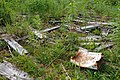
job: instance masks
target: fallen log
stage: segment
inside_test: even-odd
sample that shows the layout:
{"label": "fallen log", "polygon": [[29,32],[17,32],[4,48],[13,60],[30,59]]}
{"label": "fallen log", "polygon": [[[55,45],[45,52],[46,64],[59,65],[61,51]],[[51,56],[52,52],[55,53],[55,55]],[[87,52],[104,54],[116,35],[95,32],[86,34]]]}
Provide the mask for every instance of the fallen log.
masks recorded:
{"label": "fallen log", "polygon": [[58,29],[59,27],[60,29],[60,26],[56,26],[54,27],[48,28],[44,30],[40,31],[40,32],[44,33],[42,32],[47,32]]}
{"label": "fallen log", "polygon": [[2,63],[0,63],[0,74],[6,77],[11,80],[34,80],[31,78],[30,77],[28,74],[28,73],[25,72],[20,70],[10,63],[4,60],[4,62]]}
{"label": "fallen log", "polygon": [[46,38],[46,36],[42,34],[45,32],[47,32],[58,29],[59,27],[60,29],[60,26],[56,26],[54,27],[45,29],[45,30],[38,31],[38,30],[31,28],[32,32],[38,37],[41,39],[44,38]]}
{"label": "fallen log", "polygon": [[100,26],[99,24],[93,24],[95,25],[83,26],[85,27],[80,27],[81,30],[84,30],[93,29]]}
{"label": "fallen log", "polygon": [[25,55],[24,54],[29,52],[25,49],[13,39],[12,38],[10,39],[5,39],[3,40],[11,46],[9,47],[11,47],[17,52],[21,55]]}
{"label": "fallen log", "polygon": [[95,43],[91,42],[86,42],[84,43],[79,43],[82,45],[100,45],[100,43],[96,43],[95,41]]}
{"label": "fallen log", "polygon": [[25,49],[12,38],[11,35],[6,34],[2,34],[0,37],[9,45],[11,46],[9,47],[11,47],[17,52],[21,55],[25,55],[23,54],[27,53],[29,52]]}
{"label": "fallen log", "polygon": [[46,36],[44,35],[39,31],[35,29],[31,28],[32,31],[38,38],[43,39],[41,38],[46,38]]}
{"label": "fallen log", "polygon": [[96,48],[95,47],[95,51],[99,51],[103,49],[108,48],[114,45],[115,44],[109,43],[107,44],[103,44],[100,46]]}
{"label": "fallen log", "polygon": [[19,41],[24,40],[28,38],[28,36],[24,36],[22,37],[14,40]]}
{"label": "fallen log", "polygon": [[88,41],[95,41],[102,40],[102,37],[100,36],[93,35],[95,36],[89,36],[83,37],[79,37],[79,40]]}
{"label": "fallen log", "polygon": [[110,29],[101,29],[102,33],[101,32],[102,36],[108,36],[109,35]]}
{"label": "fallen log", "polygon": [[84,22],[89,24],[93,24],[106,25],[112,25],[116,23],[110,22],[88,22],[81,20],[74,20],[74,22],[80,22],[84,23]]}

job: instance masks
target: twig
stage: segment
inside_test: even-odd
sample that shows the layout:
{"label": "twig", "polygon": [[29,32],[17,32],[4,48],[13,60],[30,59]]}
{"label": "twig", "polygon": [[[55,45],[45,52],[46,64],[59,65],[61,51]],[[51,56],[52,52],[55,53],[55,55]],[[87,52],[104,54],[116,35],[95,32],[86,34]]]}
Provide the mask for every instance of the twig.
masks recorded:
{"label": "twig", "polygon": [[60,26],[56,26],[54,27],[48,28],[44,30],[40,31],[40,32],[44,33],[42,32],[47,32],[58,29],[59,27],[60,29]]}
{"label": "twig", "polygon": [[10,45],[7,46],[9,50],[11,56],[13,57],[12,51],[11,50],[9,46]]}
{"label": "twig", "polygon": [[63,65],[62,63],[61,65],[66,75],[69,80],[72,80],[68,74],[64,66]]}
{"label": "twig", "polygon": [[23,37],[16,39],[17,42],[25,39],[29,37],[27,36],[23,36]]}

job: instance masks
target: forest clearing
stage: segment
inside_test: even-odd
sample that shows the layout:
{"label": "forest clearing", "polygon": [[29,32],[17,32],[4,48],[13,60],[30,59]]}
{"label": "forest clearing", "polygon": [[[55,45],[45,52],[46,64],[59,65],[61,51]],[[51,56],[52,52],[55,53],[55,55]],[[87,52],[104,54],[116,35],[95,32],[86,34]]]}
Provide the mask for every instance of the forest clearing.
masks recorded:
{"label": "forest clearing", "polygon": [[120,0],[0,0],[0,80],[120,80],[120,23]]}

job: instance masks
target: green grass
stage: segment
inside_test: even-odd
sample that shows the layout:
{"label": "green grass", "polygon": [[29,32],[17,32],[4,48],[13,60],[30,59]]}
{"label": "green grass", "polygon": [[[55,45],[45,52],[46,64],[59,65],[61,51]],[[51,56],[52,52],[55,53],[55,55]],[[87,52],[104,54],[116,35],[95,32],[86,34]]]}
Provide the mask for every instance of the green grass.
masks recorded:
{"label": "green grass", "polygon": [[[37,0],[26,0],[28,1],[19,0],[13,1],[15,0],[2,0],[0,4],[0,28],[4,28],[1,26],[6,26],[6,30],[5,32],[9,34],[13,34],[19,37],[22,37],[28,35],[28,39],[23,40],[19,42],[24,48],[28,50],[29,53],[23,56],[18,55],[18,53],[11,49],[13,55],[10,55],[6,43],[5,45],[3,41],[0,41],[0,61],[1,61],[7,57],[9,61],[15,65],[20,69],[28,73],[31,77],[35,78],[35,80],[67,80],[66,72],[64,71],[63,66],[72,80],[86,80],[84,79],[93,80],[119,80],[120,78],[120,43],[119,41],[120,37],[120,33],[119,28],[120,24],[119,20],[120,14],[120,10],[118,10],[120,1],[116,0],[94,0],[96,1],[90,0]],[[114,30],[114,34],[111,34],[110,37],[112,36],[112,40],[117,44],[111,49],[107,49],[100,51],[104,54],[104,58],[105,64],[102,65],[102,69],[100,71],[96,71],[88,69],[83,69],[76,66],[74,64],[70,63],[70,57],[76,54],[77,51],[79,46],[82,41],[78,40],[79,35],[80,36],[86,36],[86,34],[83,34],[75,32],[71,32],[67,29],[71,26],[67,27],[63,26],[65,23],[62,24],[60,29],[53,31],[44,33],[51,39],[55,40],[56,44],[52,45],[54,44],[49,43],[49,40],[42,38],[44,39],[38,39],[30,30],[29,26],[30,26],[38,30],[42,30],[46,28],[54,26],[55,25],[51,25],[47,22],[50,20],[59,20],[63,21],[65,20],[71,25],[73,25],[72,20],[76,18],[80,13],[82,15],[82,19],[86,21],[90,21],[92,20],[97,21],[95,16],[100,16],[99,21],[105,21],[109,22],[110,21],[117,22],[119,25],[117,26],[119,30]],[[90,50],[94,49],[96,47],[93,41],[93,46],[89,45],[83,46],[86,48]],[[96,29],[92,31],[92,34],[101,35],[101,32],[97,29]],[[7,79],[2,76],[0,76],[0,80],[5,80]],[[88,24],[75,23],[81,25],[79,26],[86,25]],[[106,18],[110,17],[111,19],[109,20]]]}

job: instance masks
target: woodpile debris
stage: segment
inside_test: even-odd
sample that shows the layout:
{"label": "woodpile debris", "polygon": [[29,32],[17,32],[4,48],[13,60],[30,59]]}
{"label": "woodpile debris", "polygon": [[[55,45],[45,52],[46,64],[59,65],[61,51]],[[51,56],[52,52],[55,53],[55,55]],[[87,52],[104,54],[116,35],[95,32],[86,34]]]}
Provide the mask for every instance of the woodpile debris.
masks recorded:
{"label": "woodpile debris", "polygon": [[29,52],[25,49],[13,39],[10,35],[6,34],[2,34],[2,40],[3,38],[5,42],[12,48],[21,55],[23,55]]}
{"label": "woodpile debris", "polygon": [[[71,57],[70,60],[72,63],[76,65],[84,68],[88,68],[96,70],[99,70],[100,66],[102,62],[101,62],[103,58],[103,57],[102,53],[96,53],[99,51],[106,48],[110,47],[114,45],[113,43],[109,43],[110,40],[109,39],[108,43],[104,44],[105,43],[104,38],[108,36],[111,30],[112,29],[100,27],[102,25],[111,25],[115,24],[111,22],[106,23],[108,22],[86,22],[82,20],[73,20],[73,22],[87,23],[89,25],[85,26],[81,27],[81,26],[78,27],[77,25],[71,27],[70,25],[66,24],[65,23],[64,27],[69,27],[69,29],[75,29],[76,32],[83,33],[88,33],[89,35],[84,36],[86,37],[78,37],[79,41],[80,40],[84,42],[80,43],[80,46],[87,45],[94,45],[92,44],[99,46],[97,47],[92,51],[98,51],[96,52],[90,52],[86,49],[80,47],[79,50],[76,55]],[[4,63],[0,63],[0,74],[7,77],[8,79],[13,80],[33,80],[33,79],[29,77],[29,75],[25,72],[18,69],[10,63],[6,61],[2,62]],[[7,34],[4,35],[2,31],[0,31],[0,39],[2,38],[8,45],[21,55],[23,55],[29,52],[21,46],[17,41],[18,41],[28,38],[28,36],[23,36],[22,38],[16,39],[13,38]],[[47,38],[51,44],[56,44],[54,40],[55,39],[52,39],[45,35],[46,32],[48,32],[58,29],[63,26],[53,26],[55,27],[48,28],[44,30],[42,30],[40,31],[35,29],[31,27],[30,28],[34,35],[35,35],[40,39]],[[101,34],[103,35],[95,35],[97,34],[92,35],[89,33],[92,33],[89,31],[97,28],[101,28],[100,29],[102,33]],[[51,23],[64,23],[61,21],[48,21]],[[65,69],[63,65],[62,66],[64,71],[68,77],[69,78],[70,78]],[[101,44],[102,42],[103,44]]]}

